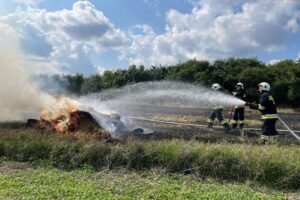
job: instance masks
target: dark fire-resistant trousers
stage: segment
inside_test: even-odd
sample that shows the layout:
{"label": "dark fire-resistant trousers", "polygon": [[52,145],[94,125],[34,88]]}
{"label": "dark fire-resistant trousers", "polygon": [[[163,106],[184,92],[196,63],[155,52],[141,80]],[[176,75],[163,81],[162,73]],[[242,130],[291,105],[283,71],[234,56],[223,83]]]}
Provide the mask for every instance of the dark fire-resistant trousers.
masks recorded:
{"label": "dark fire-resistant trousers", "polygon": [[216,117],[222,124],[222,126],[225,122],[226,124],[226,122],[223,117],[222,114],[222,109],[214,109],[211,113],[209,118],[209,122],[210,122],[212,123],[215,119]]}
{"label": "dark fire-resistant trousers", "polygon": [[277,119],[265,119],[263,123],[262,130],[262,135],[269,136],[273,136],[278,135],[278,133],[275,126],[276,124]]}
{"label": "dark fire-resistant trousers", "polygon": [[244,108],[235,108],[233,118],[234,121],[244,121]]}
{"label": "dark fire-resistant trousers", "polygon": [[240,108],[235,108],[233,118],[233,128],[236,128],[238,121],[239,123],[240,128],[242,128],[244,127],[244,108],[242,107]]}
{"label": "dark fire-resistant trousers", "polygon": [[278,133],[276,130],[276,127],[275,127],[277,119],[265,119],[262,128],[262,133],[260,137],[260,141],[262,144],[266,144],[273,143],[277,142],[279,138]]}

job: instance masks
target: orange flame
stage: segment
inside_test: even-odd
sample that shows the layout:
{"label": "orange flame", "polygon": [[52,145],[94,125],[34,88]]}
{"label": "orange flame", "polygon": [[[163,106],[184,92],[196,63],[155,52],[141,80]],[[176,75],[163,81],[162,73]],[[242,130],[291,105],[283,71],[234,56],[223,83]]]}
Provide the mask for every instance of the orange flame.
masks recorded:
{"label": "orange flame", "polygon": [[78,123],[78,119],[75,118],[77,117],[70,114],[78,110],[79,106],[77,102],[70,99],[66,97],[62,97],[58,99],[54,105],[42,111],[40,118],[40,124],[42,127],[47,125],[47,122],[50,122],[55,131],[59,133],[68,133],[70,132],[70,128],[72,129]]}

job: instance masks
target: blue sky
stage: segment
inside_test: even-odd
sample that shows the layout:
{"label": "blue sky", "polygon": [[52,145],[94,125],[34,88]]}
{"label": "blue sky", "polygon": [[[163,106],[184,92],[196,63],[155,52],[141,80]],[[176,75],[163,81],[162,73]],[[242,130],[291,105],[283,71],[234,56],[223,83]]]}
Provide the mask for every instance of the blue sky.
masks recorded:
{"label": "blue sky", "polygon": [[300,0],[226,0],[222,1],[212,0],[100,0],[83,1],[67,0],[0,0],[0,31],[5,35],[1,38],[14,38],[27,59],[31,64],[25,70],[41,73],[82,73],[86,75],[94,73],[100,73],[107,69],[125,68],[132,64],[149,66],[156,65],[170,65],[189,59],[206,59],[212,61],[219,58],[236,57],[256,57],[265,62],[275,62],[282,59],[296,59],[300,57]]}

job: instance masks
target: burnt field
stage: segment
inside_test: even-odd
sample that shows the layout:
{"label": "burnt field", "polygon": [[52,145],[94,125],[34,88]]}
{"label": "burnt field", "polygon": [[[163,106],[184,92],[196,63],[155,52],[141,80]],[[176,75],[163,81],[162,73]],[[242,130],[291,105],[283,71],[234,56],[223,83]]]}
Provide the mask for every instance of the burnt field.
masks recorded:
{"label": "burnt field", "polygon": [[[206,124],[207,118],[211,110],[209,109],[199,109],[191,107],[155,106],[143,106],[144,110],[143,115],[138,109],[140,106],[135,107],[136,109],[129,107],[132,111],[128,118],[136,127],[140,127],[146,130],[152,130],[149,133],[145,132],[143,134],[129,133],[129,137],[132,138],[146,140],[178,139],[189,140],[195,140],[205,142],[223,142],[240,143],[240,134],[239,129],[233,130],[228,133],[224,132],[217,122],[215,124],[215,128],[211,129],[206,128]],[[96,137],[100,139],[103,138],[107,140],[109,137],[109,133],[96,124],[92,116],[84,112],[84,117],[76,122],[78,126],[74,131],[70,132],[69,135],[86,135]],[[26,131],[28,130],[37,134],[57,134],[55,130],[39,126],[36,121],[32,120],[25,122],[4,122],[0,123],[1,134],[3,132],[9,132],[14,130],[18,132]],[[242,142],[256,143],[258,137],[260,132],[259,130],[261,125],[260,117],[259,113],[251,110],[246,110],[245,130],[246,140]],[[286,109],[279,109],[280,116],[297,134],[300,129],[300,112],[296,110]],[[286,131],[279,121],[277,125],[280,135],[280,143],[284,144],[288,144],[292,143],[297,144],[297,141]],[[223,112],[225,117],[229,118],[231,114],[231,109],[227,109]]]}
{"label": "burnt field", "polygon": [[[178,107],[174,106],[154,106],[146,105],[130,106],[130,105],[123,110],[124,114],[130,110],[131,118],[138,126],[154,130],[153,134],[149,135],[143,135],[142,138],[161,139],[166,139],[179,138],[187,140],[192,139],[208,142],[218,142],[222,141],[239,142],[239,136],[240,134],[239,129],[233,130],[226,135],[223,129],[217,121],[215,121],[215,129],[210,129],[206,128],[208,116],[212,110],[208,108],[186,107],[182,106]],[[260,133],[260,128],[262,124],[260,113],[254,110],[246,109],[245,112],[245,131],[248,142],[255,142]],[[278,110],[281,119],[285,121],[291,129],[295,130],[297,134],[300,134],[300,112],[296,109],[286,109],[282,108]],[[280,142],[287,143],[298,143],[286,130],[279,121],[276,125],[280,135]],[[232,122],[233,113],[231,108],[228,108],[223,111],[223,115],[225,119],[229,119],[229,123]]]}

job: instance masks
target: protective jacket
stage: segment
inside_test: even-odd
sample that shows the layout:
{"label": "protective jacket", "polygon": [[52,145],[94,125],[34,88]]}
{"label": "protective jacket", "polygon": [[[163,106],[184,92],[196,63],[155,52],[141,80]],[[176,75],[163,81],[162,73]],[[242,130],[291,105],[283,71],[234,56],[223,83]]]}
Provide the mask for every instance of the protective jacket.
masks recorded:
{"label": "protective jacket", "polygon": [[261,113],[262,114],[261,118],[265,120],[266,119],[276,119],[280,118],[278,117],[276,105],[274,100],[270,93],[266,91],[265,91],[261,94],[260,99],[260,101],[258,105],[254,104],[249,107],[253,109],[258,109]]}
{"label": "protective jacket", "polygon": [[[242,90],[236,90],[233,92],[232,93],[234,96],[244,101],[246,101],[246,94],[244,89],[240,89]],[[242,108],[245,106],[237,106],[234,108]]]}
{"label": "protective jacket", "polygon": [[234,96],[241,99],[241,100],[245,100],[246,97],[245,90],[243,89],[239,90],[235,90],[233,93]]}

